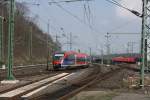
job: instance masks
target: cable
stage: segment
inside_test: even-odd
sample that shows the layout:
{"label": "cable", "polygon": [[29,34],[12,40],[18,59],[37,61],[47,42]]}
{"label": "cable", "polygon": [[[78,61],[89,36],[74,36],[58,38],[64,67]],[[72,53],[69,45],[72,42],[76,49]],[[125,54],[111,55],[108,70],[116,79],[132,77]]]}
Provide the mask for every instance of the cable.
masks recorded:
{"label": "cable", "polygon": [[[85,17],[86,17],[89,24],[90,26],[91,24],[91,20],[92,22],[91,15],[92,17],[91,13],[92,15],[91,10],[89,5],[89,1],[86,1],[84,5],[84,11]],[[85,21],[86,21],[86,20],[85,19]]]}
{"label": "cable", "polygon": [[[56,5],[57,6],[70,15],[76,19],[81,23],[82,23],[87,26],[93,31],[97,33],[101,33],[96,29],[94,28],[90,25],[89,25],[86,23],[81,19],[77,16],[72,13],[59,4],[57,3],[55,3]],[[56,2],[54,0],[51,1]]]}
{"label": "cable", "polygon": [[135,21],[131,19],[131,20],[127,22],[117,26],[118,27],[113,28],[109,31],[112,31],[110,32],[118,30],[126,26],[132,22]]}
{"label": "cable", "polygon": [[[65,28],[61,27],[63,26],[59,24],[61,23],[57,23],[59,22],[51,15],[48,15],[49,19],[51,19],[52,22],[53,20],[54,24],[55,22],[57,26],[55,26],[61,30]],[[44,6],[42,7],[43,11],[47,11],[45,10],[50,9],[46,6]],[[60,30],[59,32],[61,33]],[[56,30],[56,29],[55,28],[55,30]]]}
{"label": "cable", "polygon": [[[55,31],[55,33],[61,33],[61,31],[59,29],[61,29],[62,27],[59,27],[59,29],[51,24],[50,24],[51,29]],[[45,25],[48,24],[47,21],[44,18],[46,18],[47,16],[43,17],[38,16],[38,19],[39,19],[46,24]],[[30,11],[30,12],[33,16],[37,16],[37,14],[34,12],[33,11]],[[34,4],[35,3],[35,4],[40,4],[38,2],[34,2],[34,3],[26,3],[26,4]],[[47,18],[51,20],[51,18]],[[53,36],[51,35],[51,37]],[[46,10],[47,10],[47,7]],[[39,6],[41,5],[41,4]],[[44,6],[45,7],[45,6]],[[43,7],[42,7],[43,8]],[[45,10],[44,10],[45,11]],[[64,29],[64,28],[63,29]]]}
{"label": "cable", "polygon": [[126,10],[139,17],[142,17],[143,15],[136,11],[128,8],[122,5],[116,1],[114,0],[104,0],[115,5]]}
{"label": "cable", "polygon": [[118,2],[114,0],[104,0],[106,1],[113,4],[118,6],[119,7],[123,8],[127,10],[130,10],[128,8],[122,5]]}
{"label": "cable", "polygon": [[55,3],[67,3],[80,1],[93,1],[91,0],[66,0],[64,1],[55,1],[49,2],[50,4]]}

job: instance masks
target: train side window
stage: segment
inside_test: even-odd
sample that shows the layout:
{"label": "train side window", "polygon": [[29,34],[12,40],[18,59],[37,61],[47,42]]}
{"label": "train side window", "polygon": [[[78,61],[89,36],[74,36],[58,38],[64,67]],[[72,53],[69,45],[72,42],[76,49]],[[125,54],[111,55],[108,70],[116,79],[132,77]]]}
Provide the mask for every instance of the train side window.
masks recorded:
{"label": "train side window", "polygon": [[85,58],[81,57],[82,58],[77,58],[77,61],[80,62],[85,62]]}
{"label": "train side window", "polygon": [[68,58],[67,56],[68,60],[75,60],[75,55],[71,54],[73,55],[69,55]]}

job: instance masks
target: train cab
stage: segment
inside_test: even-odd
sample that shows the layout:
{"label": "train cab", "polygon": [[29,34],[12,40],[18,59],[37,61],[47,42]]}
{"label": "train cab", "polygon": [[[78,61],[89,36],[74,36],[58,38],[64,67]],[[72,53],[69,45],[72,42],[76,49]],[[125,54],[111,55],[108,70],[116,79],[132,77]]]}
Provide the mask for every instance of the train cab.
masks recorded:
{"label": "train cab", "polygon": [[61,64],[63,63],[64,53],[55,53],[53,56],[53,60],[52,64],[53,62],[53,68],[55,69],[57,69],[61,68]]}

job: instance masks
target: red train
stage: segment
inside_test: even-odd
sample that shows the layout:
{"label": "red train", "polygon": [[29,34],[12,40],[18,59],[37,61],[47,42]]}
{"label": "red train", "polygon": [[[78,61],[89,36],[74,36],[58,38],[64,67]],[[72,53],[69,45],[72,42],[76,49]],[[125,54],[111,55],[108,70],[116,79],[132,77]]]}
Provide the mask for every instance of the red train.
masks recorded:
{"label": "red train", "polygon": [[140,58],[138,57],[114,57],[113,59],[112,57],[112,62],[115,63],[135,63],[140,61]]}
{"label": "red train", "polygon": [[65,52],[58,52],[53,54],[53,62],[52,62],[54,70],[62,69],[66,69],[71,67],[84,66],[90,65],[89,64],[89,56],[87,54],[75,52],[73,51],[69,51]]}

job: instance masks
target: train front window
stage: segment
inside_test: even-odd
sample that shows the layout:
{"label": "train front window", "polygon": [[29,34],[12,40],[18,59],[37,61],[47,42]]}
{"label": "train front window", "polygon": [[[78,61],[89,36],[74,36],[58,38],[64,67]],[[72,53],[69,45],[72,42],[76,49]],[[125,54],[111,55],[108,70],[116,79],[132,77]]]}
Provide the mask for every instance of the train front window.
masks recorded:
{"label": "train front window", "polygon": [[61,60],[64,55],[65,54],[55,54],[54,56],[54,60]]}

